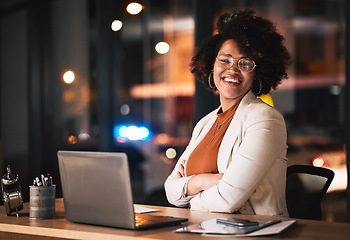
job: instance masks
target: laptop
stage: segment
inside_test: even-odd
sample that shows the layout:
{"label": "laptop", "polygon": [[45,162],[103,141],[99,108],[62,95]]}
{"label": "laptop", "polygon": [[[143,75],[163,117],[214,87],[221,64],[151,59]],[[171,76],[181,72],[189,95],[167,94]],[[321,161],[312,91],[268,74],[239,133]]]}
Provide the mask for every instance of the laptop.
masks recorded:
{"label": "laptop", "polygon": [[187,221],[187,219],[155,215],[145,213],[139,214],[134,212],[134,208],[127,156],[125,153],[90,152],[76,151],[59,151],[57,152],[66,219],[73,222],[113,227],[129,229],[141,229],[179,224]]}

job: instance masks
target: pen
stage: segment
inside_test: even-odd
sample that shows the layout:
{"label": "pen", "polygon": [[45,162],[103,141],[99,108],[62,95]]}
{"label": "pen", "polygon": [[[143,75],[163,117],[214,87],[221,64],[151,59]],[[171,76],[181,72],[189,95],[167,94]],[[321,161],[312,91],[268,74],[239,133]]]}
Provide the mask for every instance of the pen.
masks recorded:
{"label": "pen", "polygon": [[35,177],[37,178],[35,179],[37,184],[37,186],[43,186],[42,182],[40,181],[39,177]]}
{"label": "pen", "polygon": [[44,186],[50,186],[49,183],[48,177],[44,177]]}
{"label": "pen", "polygon": [[45,178],[44,174],[41,174],[41,179],[43,186],[46,186]]}
{"label": "pen", "polygon": [[53,185],[53,179],[51,175],[49,178],[50,186]]}
{"label": "pen", "polygon": [[276,219],[278,220],[274,220],[269,222],[264,225],[264,227],[267,227],[281,222],[281,219]]}
{"label": "pen", "polygon": [[52,186],[53,184],[53,179],[51,175],[49,174],[48,173],[46,177],[43,173],[42,175],[41,173],[40,178],[39,177],[35,177],[35,179],[33,181],[33,186],[44,186],[44,187],[48,186]]}

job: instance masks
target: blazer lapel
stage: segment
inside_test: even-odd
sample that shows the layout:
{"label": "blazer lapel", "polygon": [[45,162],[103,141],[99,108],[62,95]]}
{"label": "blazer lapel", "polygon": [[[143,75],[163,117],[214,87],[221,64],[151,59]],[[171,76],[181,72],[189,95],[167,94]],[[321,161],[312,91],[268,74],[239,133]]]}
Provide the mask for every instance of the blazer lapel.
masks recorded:
{"label": "blazer lapel", "polygon": [[[191,154],[194,150],[199,144],[207,134],[214,123],[217,117],[216,113],[220,107],[210,113],[204,118],[207,118],[206,121],[202,121],[203,119],[201,121],[203,122],[199,123],[196,124],[200,124],[195,127],[199,129],[198,133],[192,133],[195,135],[193,135],[190,143],[181,157],[183,159],[188,159]],[[192,139],[194,140],[192,143]]]}
{"label": "blazer lapel", "polygon": [[250,90],[243,98],[237,109],[235,114],[224,136],[219,150],[217,163],[219,172],[223,172],[227,168],[229,164],[231,159],[231,155],[238,140],[241,141],[242,127],[242,123],[241,119],[247,109],[247,107],[256,97]]}
{"label": "blazer lapel", "polygon": [[207,134],[211,128],[217,118],[217,114],[216,114],[220,108],[220,107],[211,113],[212,114],[208,119],[208,121],[203,123],[204,126],[203,127],[196,140],[194,144],[194,146],[193,150],[194,150]]}

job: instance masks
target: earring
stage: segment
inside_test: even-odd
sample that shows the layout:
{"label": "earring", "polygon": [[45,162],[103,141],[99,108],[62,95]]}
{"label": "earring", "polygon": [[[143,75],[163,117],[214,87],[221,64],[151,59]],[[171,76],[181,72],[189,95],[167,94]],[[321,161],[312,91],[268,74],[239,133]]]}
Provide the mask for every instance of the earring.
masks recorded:
{"label": "earring", "polygon": [[212,71],[209,75],[208,80],[209,87],[212,89],[215,89],[216,87],[211,85],[211,78],[213,77],[210,77],[214,74],[213,73]]}
{"label": "earring", "polygon": [[260,95],[262,90],[262,84],[260,80],[258,80],[259,84],[259,93],[258,91],[257,95]]}

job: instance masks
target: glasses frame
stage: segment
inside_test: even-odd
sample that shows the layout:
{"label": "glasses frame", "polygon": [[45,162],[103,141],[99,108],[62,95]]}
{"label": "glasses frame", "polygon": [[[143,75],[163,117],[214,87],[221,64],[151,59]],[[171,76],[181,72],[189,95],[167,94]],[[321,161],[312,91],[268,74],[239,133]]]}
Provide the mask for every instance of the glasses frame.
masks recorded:
{"label": "glasses frame", "polygon": [[[220,63],[221,65],[221,61],[217,56],[216,58],[219,62],[218,61],[218,66],[224,69],[230,69],[233,65],[235,60],[236,62],[237,60],[237,65],[241,72],[248,73],[252,72],[257,66],[255,63],[255,61],[248,57],[243,57],[239,59],[236,59],[230,56],[224,56],[230,59],[232,59],[232,61],[229,67],[227,68],[221,66]],[[247,59],[253,62],[253,68],[249,71],[242,70],[239,64],[241,60],[244,60],[242,59]]]}

